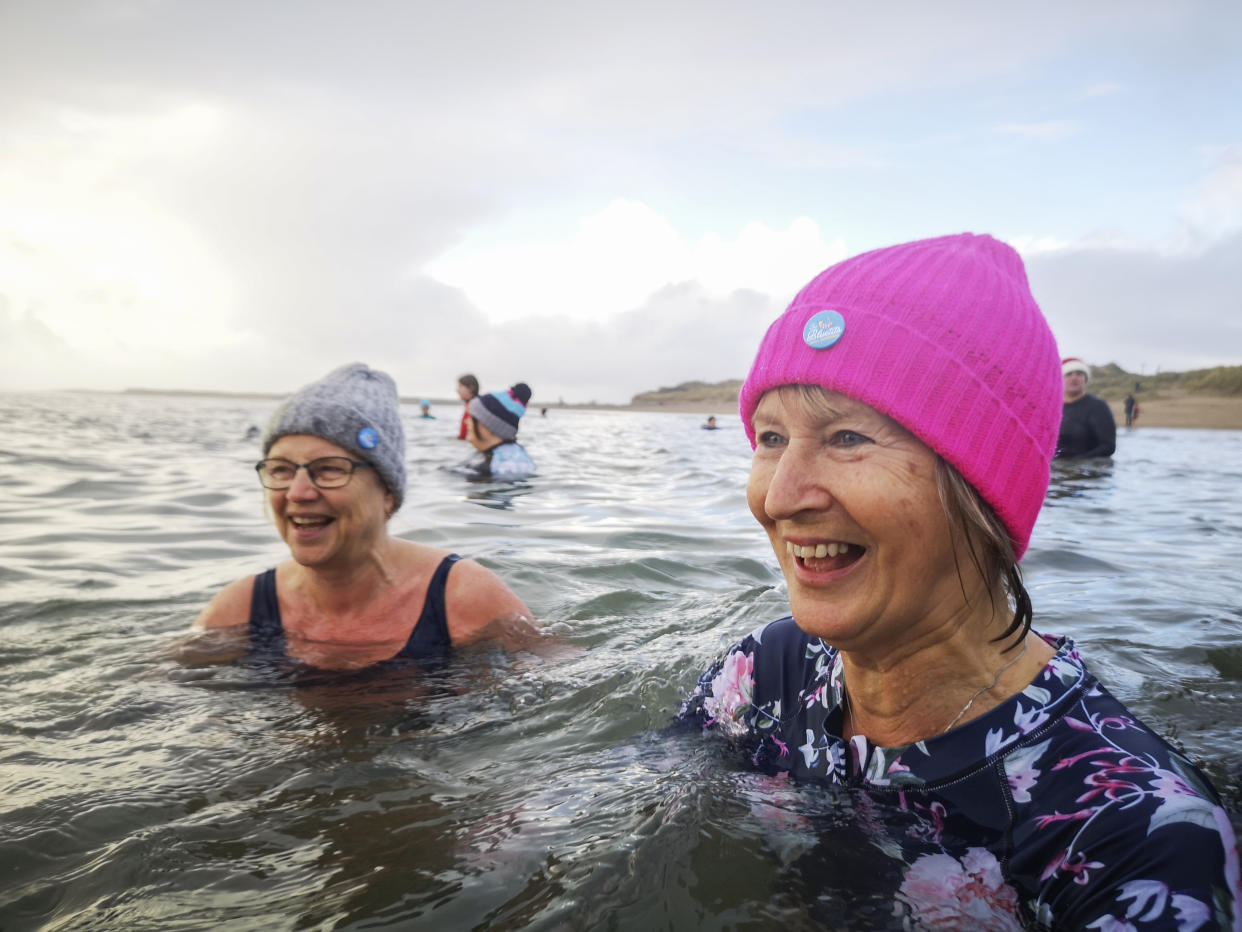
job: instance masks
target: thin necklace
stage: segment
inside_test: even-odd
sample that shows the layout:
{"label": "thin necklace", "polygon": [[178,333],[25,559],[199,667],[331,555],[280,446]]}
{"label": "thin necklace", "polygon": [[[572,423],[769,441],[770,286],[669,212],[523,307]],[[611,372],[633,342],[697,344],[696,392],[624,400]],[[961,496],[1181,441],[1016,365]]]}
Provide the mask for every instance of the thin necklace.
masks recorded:
{"label": "thin necklace", "polygon": [[1024,638],[1022,647],[1018,654],[999,668],[996,673],[992,682],[976,691],[958,714],[940,734],[943,734],[952,729],[970,709],[979,697],[996,686],[1002,674],[1022,658],[1027,648],[1027,643]]}
{"label": "thin necklace", "polygon": [[[984,693],[994,688],[1005,671],[1018,662],[1026,652],[1027,644],[1025,638],[1022,647],[1018,654],[999,668],[994,676],[993,681],[975,692],[957,715],[940,734],[945,734],[955,726],[970,709],[978,698]],[[849,699],[849,694],[842,678],[842,699],[841,703],[843,711],[842,730],[846,730],[852,723],[853,719],[851,705]]]}

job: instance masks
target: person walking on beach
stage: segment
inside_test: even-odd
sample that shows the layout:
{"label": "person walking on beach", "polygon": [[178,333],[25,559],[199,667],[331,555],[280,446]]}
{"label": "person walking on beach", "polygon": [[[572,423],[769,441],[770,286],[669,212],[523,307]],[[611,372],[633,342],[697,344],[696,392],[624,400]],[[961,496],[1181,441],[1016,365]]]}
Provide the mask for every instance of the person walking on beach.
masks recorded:
{"label": "person walking on beach", "polygon": [[458,440],[468,440],[469,402],[479,394],[479,382],[473,374],[464,374],[459,379],[457,385],[457,393],[464,406],[459,429]]}
{"label": "person walking on beach", "polygon": [[262,459],[254,466],[266,496],[266,508],[291,556],[273,569],[229,583],[207,604],[194,624],[197,629],[239,628],[254,655],[287,657],[319,669],[353,670],[388,660],[439,659],[454,647],[490,640],[517,650],[535,643],[540,635],[525,604],[491,570],[449,551],[389,535],[388,521],[403,502],[406,488],[405,443],[396,385],[388,375],[357,362],[337,369],[293,394],[276,412],[262,439]]}
{"label": "person walking on beach", "polygon": [[1137,409],[1137,402],[1133,394],[1129,393],[1124,400],[1125,422],[1125,426],[1128,428],[1132,427]]}
{"label": "person walking on beach", "polygon": [[1116,426],[1111,410],[1105,400],[1086,392],[1090,379],[1089,366],[1079,358],[1067,357],[1061,361],[1063,385],[1063,408],[1055,458],[1063,459],[1097,458],[1113,456],[1116,444]]}

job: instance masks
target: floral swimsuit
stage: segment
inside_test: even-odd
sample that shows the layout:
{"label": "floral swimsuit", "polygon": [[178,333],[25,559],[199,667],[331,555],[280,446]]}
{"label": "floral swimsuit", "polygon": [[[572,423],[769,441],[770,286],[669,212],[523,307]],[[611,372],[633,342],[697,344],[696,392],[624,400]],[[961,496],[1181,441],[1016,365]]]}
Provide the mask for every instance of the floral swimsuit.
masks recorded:
{"label": "floral swimsuit", "polygon": [[1058,651],[1031,685],[990,712],[941,736],[903,747],[876,748],[861,735],[842,741],[842,664],[838,651],[801,631],[789,616],[761,628],[727,651],[701,678],[679,715],[732,738],[762,770],[862,790],[867,806],[884,810],[882,836],[868,840],[900,863],[894,909],[907,929],[991,929],[1196,930],[1241,929],[1238,850],[1229,817],[1206,778],[1108,693],[1084,667],[1071,640],[1046,638]]}

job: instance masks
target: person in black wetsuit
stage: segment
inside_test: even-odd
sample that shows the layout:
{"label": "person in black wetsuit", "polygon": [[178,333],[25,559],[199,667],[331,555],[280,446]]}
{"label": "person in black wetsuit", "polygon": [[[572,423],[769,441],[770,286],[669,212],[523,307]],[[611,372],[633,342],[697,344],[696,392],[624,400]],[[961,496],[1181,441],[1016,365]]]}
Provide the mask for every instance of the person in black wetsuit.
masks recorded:
{"label": "person in black wetsuit", "polygon": [[388,535],[388,520],[401,505],[406,487],[404,438],[396,386],[388,375],[357,362],[337,369],[291,396],[277,411],[263,437],[263,459],[255,465],[270,514],[292,557],[271,570],[230,583],[209,602],[194,624],[199,629],[246,628],[251,650],[275,649],[296,660],[321,669],[356,669],[394,658],[441,657],[451,647],[493,639],[508,647],[526,647],[540,636],[524,603],[491,571],[454,553]]}
{"label": "person in black wetsuit", "polygon": [[1062,360],[1062,372],[1064,388],[1062,418],[1055,457],[1059,459],[1109,457],[1114,454],[1116,442],[1116,426],[1111,410],[1104,400],[1085,391],[1090,380],[1089,368],[1081,359],[1070,357]]}

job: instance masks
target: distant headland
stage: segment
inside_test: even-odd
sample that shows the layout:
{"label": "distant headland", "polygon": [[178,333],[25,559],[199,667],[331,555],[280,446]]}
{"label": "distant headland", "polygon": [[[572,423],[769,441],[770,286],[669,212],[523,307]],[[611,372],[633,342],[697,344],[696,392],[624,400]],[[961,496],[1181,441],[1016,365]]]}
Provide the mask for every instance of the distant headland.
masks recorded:
{"label": "distant headland", "polygon": [[[1226,366],[1183,372],[1159,372],[1153,375],[1130,373],[1114,363],[1091,367],[1092,376],[1088,391],[1107,400],[1119,425],[1124,423],[1124,398],[1132,393],[1138,402],[1140,411],[1136,426],[1227,429],[1242,430],[1242,366]],[[634,395],[629,407],[647,410],[735,413],[742,379],[732,379],[714,383],[691,381]]]}
{"label": "distant headland", "polygon": [[[1088,391],[1107,400],[1119,425],[1124,424],[1124,398],[1133,393],[1140,407],[1136,426],[1226,429],[1242,430],[1242,366],[1226,366],[1182,372],[1159,372],[1150,375],[1129,372],[1114,363],[1091,367],[1092,376]],[[600,410],[633,410],[728,415],[736,413],[742,379],[731,379],[718,382],[689,381],[636,394],[627,405],[533,400],[528,407]],[[124,393],[216,397],[275,401],[286,396],[278,393],[167,390],[130,387]],[[432,398],[433,405],[458,406],[458,399]],[[418,397],[402,397],[402,403],[417,405]]]}

